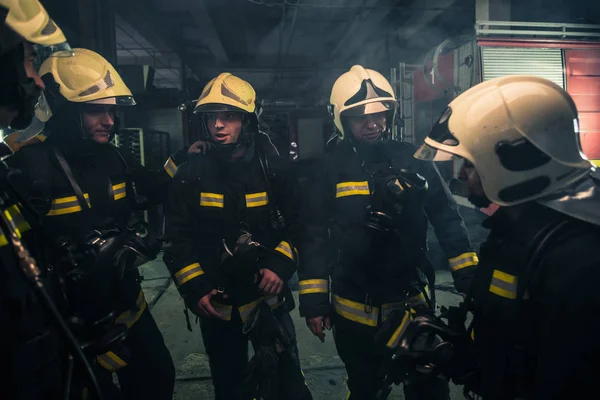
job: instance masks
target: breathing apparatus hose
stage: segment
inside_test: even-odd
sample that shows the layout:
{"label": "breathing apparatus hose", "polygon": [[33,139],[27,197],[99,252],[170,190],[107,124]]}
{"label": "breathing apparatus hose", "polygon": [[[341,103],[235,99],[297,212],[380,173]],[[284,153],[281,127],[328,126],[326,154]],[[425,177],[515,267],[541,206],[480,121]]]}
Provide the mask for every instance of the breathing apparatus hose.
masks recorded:
{"label": "breathing apparatus hose", "polygon": [[93,371],[77,340],[59,311],[55,303],[47,290],[41,277],[41,271],[36,262],[22,242],[13,221],[7,217],[6,212],[0,212],[0,226],[5,233],[5,235],[12,245],[26,279],[32,284],[39,298],[47,308],[55,322],[56,326],[70,348],[74,356],[83,366],[88,377],[91,388],[96,394],[97,400],[104,400],[103,396]]}

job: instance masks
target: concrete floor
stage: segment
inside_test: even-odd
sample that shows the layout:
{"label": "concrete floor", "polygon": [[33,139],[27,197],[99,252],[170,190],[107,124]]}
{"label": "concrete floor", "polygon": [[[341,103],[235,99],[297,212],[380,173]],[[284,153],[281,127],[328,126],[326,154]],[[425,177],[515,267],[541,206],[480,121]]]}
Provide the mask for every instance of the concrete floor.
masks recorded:
{"label": "concrete floor", "polygon": [[[150,308],[162,332],[175,364],[177,373],[177,380],[173,399],[182,400],[214,399],[208,363],[198,325],[192,320],[192,332],[187,330],[183,309],[184,305],[175,287],[172,283],[165,265],[157,260],[140,267],[144,278],[143,285]],[[330,400],[345,399],[346,392],[344,367],[338,356],[330,333],[326,337],[325,343],[321,343],[308,329],[296,310],[291,313],[295,321],[302,366],[314,399],[319,400],[325,399]],[[461,211],[477,246],[484,236],[477,226],[482,218],[478,211],[461,207]],[[437,292],[439,305],[455,305],[460,301],[460,297],[451,293]],[[437,283],[451,282],[451,277],[449,271],[437,271]],[[451,399],[460,399],[464,398],[460,387],[451,386]],[[395,388],[389,399],[404,399],[402,388]],[[436,251],[434,242],[432,251]]]}

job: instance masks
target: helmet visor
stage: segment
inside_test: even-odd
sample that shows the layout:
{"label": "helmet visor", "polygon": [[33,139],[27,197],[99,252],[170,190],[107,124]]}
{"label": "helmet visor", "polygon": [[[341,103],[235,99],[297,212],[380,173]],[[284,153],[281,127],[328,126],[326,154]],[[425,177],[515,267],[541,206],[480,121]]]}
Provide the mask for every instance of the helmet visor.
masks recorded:
{"label": "helmet visor", "polygon": [[246,111],[234,106],[225,104],[213,103],[205,104],[199,106],[194,109],[195,114],[201,113],[220,112],[230,111],[235,112],[241,112],[245,113]]}
{"label": "helmet visor", "polygon": [[365,104],[350,108],[342,112],[342,116],[356,116],[374,114],[378,113],[392,110],[395,108],[395,104],[391,101],[387,102],[379,101]]}
{"label": "helmet visor", "polygon": [[430,161],[440,162],[445,161],[450,161],[454,159],[460,159],[460,157],[445,151],[440,150],[435,148],[431,146],[425,143],[415,152],[414,157],[421,160]]}
{"label": "helmet visor", "polygon": [[86,104],[110,105],[121,106],[133,106],[137,104],[132,96],[119,96],[117,97],[110,97],[99,99],[88,101],[84,103]]}

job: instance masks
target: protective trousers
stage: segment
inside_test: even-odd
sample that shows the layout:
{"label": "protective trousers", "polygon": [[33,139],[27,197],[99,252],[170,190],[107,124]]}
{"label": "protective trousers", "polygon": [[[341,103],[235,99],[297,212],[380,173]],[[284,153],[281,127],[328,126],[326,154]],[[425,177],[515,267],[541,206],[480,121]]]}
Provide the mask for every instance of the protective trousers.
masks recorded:
{"label": "protective trousers", "polygon": [[[215,393],[215,400],[253,400],[242,398],[238,392],[244,380],[244,372],[249,360],[248,349],[249,342],[247,336],[242,333],[242,324],[238,312],[233,312],[230,322],[216,319],[200,318],[200,324],[204,345],[208,356]],[[286,364],[280,364],[279,373],[279,391],[281,400],[308,400],[313,399],[306,384],[298,385],[298,376],[292,376],[292,371],[284,366]],[[299,370],[299,360],[294,323],[288,311],[276,310],[275,316],[288,335],[292,344],[292,358]]]}
{"label": "protective trousers", "polygon": [[[338,354],[344,363],[347,372],[348,400],[373,400],[381,386],[380,370],[384,362],[384,352],[375,343],[375,334],[371,335],[347,327],[342,327],[334,322],[333,335]],[[406,400],[449,400],[449,385],[446,379],[439,377],[435,377],[418,383],[404,384],[403,387]]]}
{"label": "protective trousers", "polygon": [[[128,353],[127,365],[116,371],[119,383],[122,398],[126,400],[148,399],[165,400],[172,400],[175,381],[175,368],[170,353],[165,344],[161,333],[151,313],[146,309],[141,315],[139,319],[129,330],[123,344]],[[107,397],[112,396],[115,391],[112,385],[112,379],[108,379],[112,373],[104,368],[98,368],[98,379],[102,389]]]}

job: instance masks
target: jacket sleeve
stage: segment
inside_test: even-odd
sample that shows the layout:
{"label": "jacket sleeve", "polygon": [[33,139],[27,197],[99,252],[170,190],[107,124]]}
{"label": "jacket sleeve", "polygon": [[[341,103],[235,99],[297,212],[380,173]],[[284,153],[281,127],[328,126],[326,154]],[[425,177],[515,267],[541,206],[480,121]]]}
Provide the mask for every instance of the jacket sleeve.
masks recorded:
{"label": "jacket sleeve", "polygon": [[185,173],[190,164],[183,164],[174,176],[167,198],[166,207],[166,235],[170,242],[169,248],[165,251],[163,259],[168,268],[179,291],[189,307],[194,310],[198,301],[216,287],[207,273],[206,269],[200,262],[197,244],[197,230],[194,224],[195,192],[185,180]]}
{"label": "jacket sleeve", "polygon": [[164,171],[169,178],[174,178],[177,171],[178,166],[179,166],[187,161],[187,154],[189,147],[185,146],[178,150],[169,157],[165,163],[163,167]]}
{"label": "jacket sleeve", "polygon": [[600,352],[600,343],[597,337],[600,324],[600,292],[597,287],[600,276],[600,254],[589,249],[597,249],[600,243],[597,233],[578,236],[557,245],[545,258],[547,265],[542,264],[537,268],[543,268],[543,273],[539,273],[539,278],[544,287],[540,302],[543,308],[538,315],[542,321],[536,342],[539,353],[536,361],[537,369],[534,392],[531,398],[555,400],[570,398],[584,398],[597,391],[598,359]]}
{"label": "jacket sleeve", "polygon": [[286,225],[284,236],[280,242],[278,242],[272,252],[267,256],[266,263],[266,267],[275,273],[286,283],[293,276],[297,269],[298,252],[296,244],[298,240],[299,208],[299,203],[297,183],[294,178],[290,163],[282,159],[278,159],[275,185],[272,189],[276,197],[274,201],[285,219]]}
{"label": "jacket sleeve", "polygon": [[312,160],[312,164],[304,165],[302,160],[296,166],[302,169],[299,174],[300,190],[302,202],[301,215],[301,226],[299,232],[299,240],[300,262],[298,274],[299,278],[299,306],[300,316],[309,318],[328,315],[330,311],[329,285],[330,281],[330,269],[328,257],[328,249],[329,239],[327,222],[329,218],[328,185],[323,160]]}
{"label": "jacket sleeve", "polygon": [[441,247],[448,259],[449,264],[457,290],[463,293],[468,291],[474,276],[476,268],[479,262],[478,257],[471,243],[469,235],[464,222],[459,212],[458,207],[447,185],[443,180],[437,168],[433,162],[418,160],[419,169],[428,182],[428,190],[425,201],[424,208],[428,218],[433,227]]}

